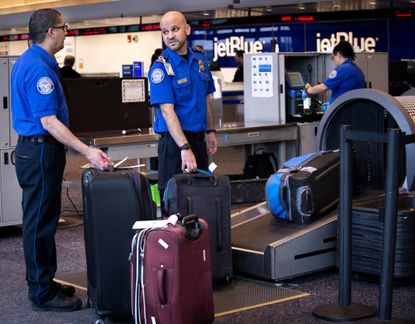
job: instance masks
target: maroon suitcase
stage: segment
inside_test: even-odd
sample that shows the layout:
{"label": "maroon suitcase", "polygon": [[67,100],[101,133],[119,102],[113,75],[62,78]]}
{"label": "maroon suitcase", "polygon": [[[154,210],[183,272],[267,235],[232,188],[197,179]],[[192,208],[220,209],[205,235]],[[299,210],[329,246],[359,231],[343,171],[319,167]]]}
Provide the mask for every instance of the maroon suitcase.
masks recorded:
{"label": "maroon suitcase", "polygon": [[135,323],[188,324],[201,324],[214,322],[214,313],[211,271],[211,258],[208,227],[207,223],[195,215],[188,215],[174,226],[170,224],[166,227],[145,229],[135,235],[132,243],[131,266],[131,283],[132,311]]}

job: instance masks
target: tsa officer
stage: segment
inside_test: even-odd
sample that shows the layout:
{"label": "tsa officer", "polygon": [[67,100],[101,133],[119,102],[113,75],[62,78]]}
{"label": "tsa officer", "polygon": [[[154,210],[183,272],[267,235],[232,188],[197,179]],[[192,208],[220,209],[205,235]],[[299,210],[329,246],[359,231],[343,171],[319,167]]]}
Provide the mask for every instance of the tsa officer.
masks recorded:
{"label": "tsa officer", "polygon": [[314,86],[306,87],[305,92],[310,95],[322,93],[330,89],[332,93],[330,100],[330,104],[339,96],[348,91],[356,89],[365,88],[365,77],[361,69],[354,63],[355,55],[353,48],[350,43],[343,40],[338,43],[333,49],[333,52],[331,57],[336,67],[336,68],[332,70],[326,80],[322,83]]}
{"label": "tsa officer", "polygon": [[[196,51],[189,47],[187,38],[191,29],[182,13],[175,11],[169,11],[161,17],[160,25],[163,41],[167,48],[152,66],[149,72],[150,78],[150,92],[151,104],[158,108],[154,126],[154,130],[161,135],[158,145],[159,167],[159,177],[158,184],[162,198],[167,180],[175,174],[182,173],[184,169],[191,170],[198,168],[208,170],[208,154],[214,154],[217,150],[217,144],[210,96],[215,90],[213,80],[204,53]],[[207,137],[207,145],[205,138],[205,133]]]}
{"label": "tsa officer", "polygon": [[11,82],[12,114],[13,127],[19,136],[16,151],[16,172],[19,183],[23,191],[22,205],[23,211],[23,243],[26,268],[26,279],[29,290],[28,296],[33,310],[42,311],[73,311],[79,309],[82,304],[81,300],[73,296],[75,292],[74,287],[55,283],[53,279],[57,269],[55,235],[61,208],[61,188],[65,162],[65,154],[64,145],[78,151],[86,157],[92,165],[99,169],[107,168],[110,162],[104,152],[87,146],[74,136],[68,128],[68,116],[67,107],[59,75],[59,68],[54,55],[64,47],[64,41],[67,29],[63,16],[55,9],[42,9],[33,13],[29,22],[29,29],[31,45],[17,60],[12,71]]}

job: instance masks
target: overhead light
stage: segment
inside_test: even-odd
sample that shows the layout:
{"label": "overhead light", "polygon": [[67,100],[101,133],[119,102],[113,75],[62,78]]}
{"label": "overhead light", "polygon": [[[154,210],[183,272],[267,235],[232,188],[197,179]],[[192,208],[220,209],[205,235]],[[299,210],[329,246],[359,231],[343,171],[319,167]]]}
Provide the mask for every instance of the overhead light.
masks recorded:
{"label": "overhead light", "polygon": [[375,6],[373,5],[376,5],[376,1],[371,1],[370,0],[369,5]]}
{"label": "overhead light", "polygon": [[340,8],[340,5],[339,4],[335,4],[331,7],[334,9],[336,9]]}
{"label": "overhead light", "polygon": [[303,10],[305,10],[306,9],[304,4],[299,4],[298,7],[298,9]]}
{"label": "overhead light", "polygon": [[207,11],[204,11],[203,14],[204,16],[208,16],[211,14]]}
{"label": "overhead light", "polygon": [[28,12],[44,8],[57,8],[71,6],[90,4],[105,2],[110,2],[115,0],[30,0],[32,1],[24,0],[0,0],[0,14],[6,14],[24,12]]}
{"label": "overhead light", "polygon": [[272,7],[266,7],[265,10],[267,12],[272,12],[272,10],[273,12]]}

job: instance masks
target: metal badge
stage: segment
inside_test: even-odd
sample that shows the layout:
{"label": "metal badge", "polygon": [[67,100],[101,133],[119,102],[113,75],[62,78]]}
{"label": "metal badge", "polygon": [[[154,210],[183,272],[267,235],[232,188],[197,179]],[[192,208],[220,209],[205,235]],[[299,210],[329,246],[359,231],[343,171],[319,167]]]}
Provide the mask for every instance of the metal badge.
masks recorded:
{"label": "metal badge", "polygon": [[205,68],[202,60],[200,60],[198,61],[199,67],[199,72],[204,72],[205,70]]}

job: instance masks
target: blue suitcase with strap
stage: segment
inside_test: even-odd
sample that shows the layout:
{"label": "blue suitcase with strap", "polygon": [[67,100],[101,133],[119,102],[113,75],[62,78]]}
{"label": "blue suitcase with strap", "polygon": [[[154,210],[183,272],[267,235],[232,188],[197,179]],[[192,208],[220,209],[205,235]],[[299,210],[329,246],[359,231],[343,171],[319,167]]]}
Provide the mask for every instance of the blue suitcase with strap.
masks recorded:
{"label": "blue suitcase with strap", "polygon": [[337,205],[339,198],[339,153],[337,149],[336,151],[321,152],[311,153],[296,157],[283,163],[283,168],[280,169],[268,179],[266,186],[266,198],[268,205],[275,216],[299,224],[309,224],[326,213],[329,210]]}

